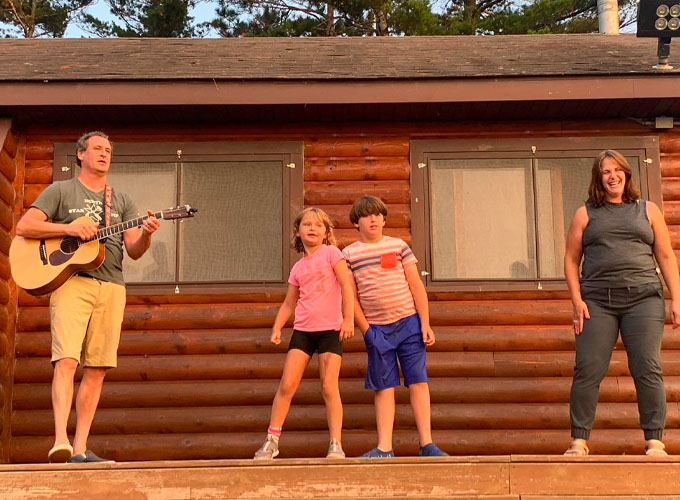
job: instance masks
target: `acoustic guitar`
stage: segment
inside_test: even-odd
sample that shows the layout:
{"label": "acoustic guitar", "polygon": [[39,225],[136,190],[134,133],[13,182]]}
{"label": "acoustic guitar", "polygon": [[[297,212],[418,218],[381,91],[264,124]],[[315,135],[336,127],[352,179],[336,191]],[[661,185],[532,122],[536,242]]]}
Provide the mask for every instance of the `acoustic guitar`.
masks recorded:
{"label": "acoustic guitar", "polygon": [[[83,240],[77,237],[70,236],[40,239],[25,238],[17,235],[11,243],[9,258],[12,276],[18,285],[32,295],[38,296],[52,292],[77,272],[93,270],[101,266],[105,258],[105,244],[102,240],[133,228],[141,226],[150,215],[140,217],[99,229],[96,235],[90,240]],[[157,219],[172,220],[193,217],[197,210],[187,205],[177,207],[153,213]],[[86,215],[75,220],[70,224],[81,224],[89,219]]]}

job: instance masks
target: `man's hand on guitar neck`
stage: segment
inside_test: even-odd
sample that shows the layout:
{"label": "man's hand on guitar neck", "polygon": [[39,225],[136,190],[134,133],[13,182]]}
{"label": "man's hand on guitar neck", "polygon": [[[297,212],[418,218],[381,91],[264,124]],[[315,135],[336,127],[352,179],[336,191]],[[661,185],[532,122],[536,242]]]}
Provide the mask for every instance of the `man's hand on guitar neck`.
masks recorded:
{"label": "man's hand on guitar neck", "polygon": [[145,219],[142,225],[142,229],[144,233],[145,233],[149,236],[155,232],[160,226],[160,220],[156,219],[152,210],[147,210],[149,217]]}
{"label": "man's hand on guitar neck", "polygon": [[151,242],[151,236],[160,226],[160,221],[153,216],[153,211],[149,210],[147,212],[149,216],[142,224],[142,231],[127,230],[123,235],[125,247],[128,254],[134,261],[138,259],[149,249]]}

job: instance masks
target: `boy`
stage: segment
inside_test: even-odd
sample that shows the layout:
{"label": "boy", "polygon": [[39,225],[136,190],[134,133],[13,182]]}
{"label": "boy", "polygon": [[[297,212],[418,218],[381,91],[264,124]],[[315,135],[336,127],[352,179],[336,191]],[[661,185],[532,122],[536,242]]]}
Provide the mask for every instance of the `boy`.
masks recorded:
{"label": "boy", "polygon": [[376,197],[365,196],[355,202],[350,213],[350,220],[360,233],[360,240],[344,248],[343,252],[354,280],[358,299],[355,303],[355,323],[363,331],[368,357],[368,364],[365,387],[374,390],[378,439],[378,446],[364,454],[363,458],[395,457],[392,448],[392,435],[395,412],[394,388],[400,385],[399,363],[404,377],[404,383],[409,389],[410,401],[419,434],[420,443],[419,456],[448,456],[432,442],[430,420],[430,397],[426,367],[426,345],[434,345],[435,337],[429,323],[429,311],[427,295],[416,266],[417,261],[408,245],[403,240],[382,235],[387,213],[386,205]]}

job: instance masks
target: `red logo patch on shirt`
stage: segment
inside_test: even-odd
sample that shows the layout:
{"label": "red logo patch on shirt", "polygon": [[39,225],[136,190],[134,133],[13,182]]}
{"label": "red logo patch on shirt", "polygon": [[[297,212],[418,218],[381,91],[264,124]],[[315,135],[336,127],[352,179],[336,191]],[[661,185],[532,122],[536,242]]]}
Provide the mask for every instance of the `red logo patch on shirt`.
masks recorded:
{"label": "red logo patch on shirt", "polygon": [[380,256],[381,267],[386,269],[390,269],[396,267],[397,263],[397,253],[387,253],[389,254],[384,254]]}

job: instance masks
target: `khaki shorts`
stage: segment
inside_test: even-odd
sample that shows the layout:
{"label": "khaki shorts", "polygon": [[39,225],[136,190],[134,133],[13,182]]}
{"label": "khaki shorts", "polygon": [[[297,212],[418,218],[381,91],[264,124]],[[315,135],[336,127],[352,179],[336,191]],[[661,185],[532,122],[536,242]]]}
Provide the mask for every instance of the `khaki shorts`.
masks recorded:
{"label": "khaki shorts", "polygon": [[126,292],[124,286],[87,277],[74,276],[51,294],[50,307],[52,342],[52,363],[65,358],[72,358],[89,367],[117,367],[117,352],[126,299]]}

